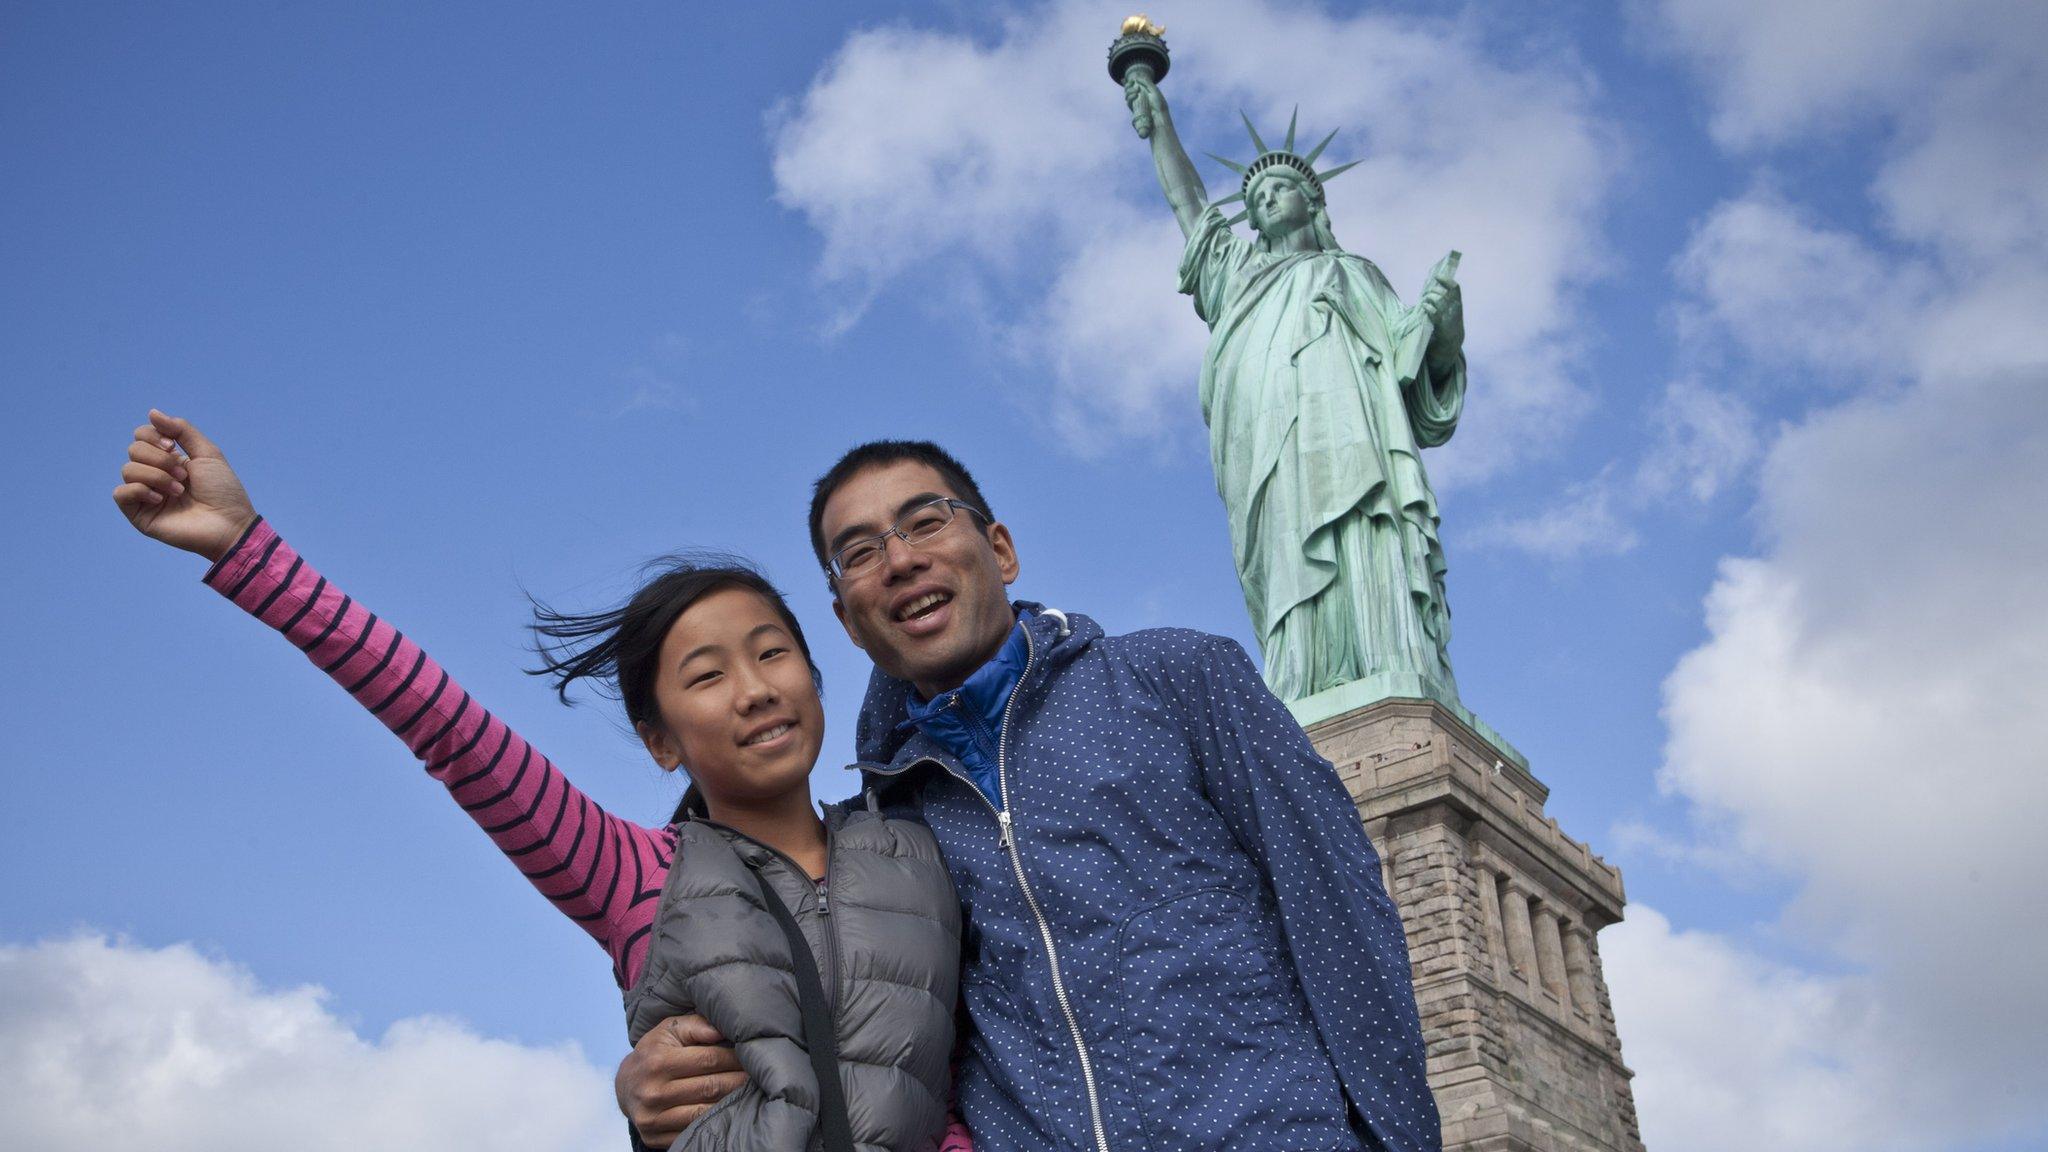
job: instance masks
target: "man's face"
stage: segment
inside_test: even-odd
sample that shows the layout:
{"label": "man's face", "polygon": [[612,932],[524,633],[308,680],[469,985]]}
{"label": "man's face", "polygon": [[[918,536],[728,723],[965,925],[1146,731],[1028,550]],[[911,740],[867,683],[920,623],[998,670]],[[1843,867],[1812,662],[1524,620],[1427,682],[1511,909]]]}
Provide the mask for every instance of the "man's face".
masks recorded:
{"label": "man's face", "polygon": [[[1015,623],[1005,587],[1019,575],[1019,563],[1007,529],[1001,523],[988,524],[985,535],[975,514],[961,510],[940,533],[914,547],[894,535],[885,540],[883,561],[854,576],[835,578],[834,610],[849,636],[884,672],[912,683],[925,698],[958,686],[997,651]],[[898,461],[858,471],[835,490],[824,506],[820,525],[829,555],[852,541],[889,530],[903,513],[938,497],[959,497],[931,467],[916,461]]]}

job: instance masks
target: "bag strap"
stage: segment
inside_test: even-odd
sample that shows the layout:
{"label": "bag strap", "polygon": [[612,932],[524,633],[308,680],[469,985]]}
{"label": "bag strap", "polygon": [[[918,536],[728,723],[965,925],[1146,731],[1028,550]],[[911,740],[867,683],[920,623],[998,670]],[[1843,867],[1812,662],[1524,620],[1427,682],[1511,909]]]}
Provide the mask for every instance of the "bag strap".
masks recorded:
{"label": "bag strap", "polygon": [[814,955],[797,922],[761,871],[751,867],[766,908],[781,928],[789,944],[792,966],[799,995],[805,1043],[818,1085],[819,1121],[823,1152],[856,1152],[846,1100],[838,1071],[839,1064],[836,1034]]}

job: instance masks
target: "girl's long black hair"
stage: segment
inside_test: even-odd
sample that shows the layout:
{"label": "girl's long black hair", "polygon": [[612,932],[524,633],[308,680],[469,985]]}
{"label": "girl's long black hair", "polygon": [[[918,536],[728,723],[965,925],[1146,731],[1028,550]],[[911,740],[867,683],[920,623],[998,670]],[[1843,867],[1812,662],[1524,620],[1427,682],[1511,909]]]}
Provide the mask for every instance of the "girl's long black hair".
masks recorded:
{"label": "girl's long black hair", "polygon": [[666,555],[643,566],[644,583],[622,606],[585,613],[559,612],[529,595],[534,614],[535,651],[542,663],[528,673],[552,678],[561,702],[572,705],[568,688],[579,680],[586,681],[600,694],[621,702],[628,724],[661,723],[655,695],[660,649],[669,630],[683,612],[712,591],[733,587],[751,590],[765,599],[789,631],[811,672],[813,684],[822,690],[822,679],[800,626],[779,590],[749,560],[723,552],[693,552]]}

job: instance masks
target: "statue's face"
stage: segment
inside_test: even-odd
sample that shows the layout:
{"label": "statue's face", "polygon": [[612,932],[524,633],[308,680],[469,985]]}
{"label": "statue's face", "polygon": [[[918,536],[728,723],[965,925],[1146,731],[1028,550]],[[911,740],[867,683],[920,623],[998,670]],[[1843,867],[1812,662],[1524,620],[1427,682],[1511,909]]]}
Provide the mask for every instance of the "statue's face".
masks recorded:
{"label": "statue's face", "polygon": [[1286,235],[1310,223],[1313,218],[1314,202],[1305,181],[1284,167],[1277,167],[1261,175],[1253,184],[1248,195],[1251,225],[1263,236],[1273,238]]}

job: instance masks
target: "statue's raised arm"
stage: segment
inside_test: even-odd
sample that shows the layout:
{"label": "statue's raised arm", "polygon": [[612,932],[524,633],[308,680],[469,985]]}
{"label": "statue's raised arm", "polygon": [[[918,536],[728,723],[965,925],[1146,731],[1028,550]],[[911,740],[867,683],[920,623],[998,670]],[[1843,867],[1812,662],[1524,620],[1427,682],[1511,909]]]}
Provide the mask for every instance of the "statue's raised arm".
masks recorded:
{"label": "statue's raised arm", "polygon": [[1192,234],[1207,204],[1206,188],[1179,139],[1163,96],[1146,68],[1139,66],[1131,69],[1125,82],[1125,95],[1132,114],[1132,122],[1140,137],[1149,140],[1159,181],[1184,235]]}
{"label": "statue's raised arm", "polygon": [[1165,101],[1156,84],[1169,66],[1161,29],[1141,15],[1125,20],[1120,38],[1112,48],[1110,68],[1112,76],[1122,85],[1136,135],[1150,142],[1159,181],[1184,235],[1193,233],[1207,204],[1206,188],[1177,136]]}

